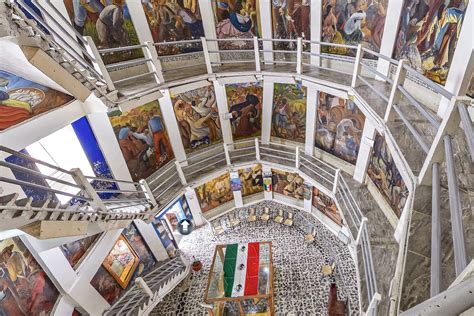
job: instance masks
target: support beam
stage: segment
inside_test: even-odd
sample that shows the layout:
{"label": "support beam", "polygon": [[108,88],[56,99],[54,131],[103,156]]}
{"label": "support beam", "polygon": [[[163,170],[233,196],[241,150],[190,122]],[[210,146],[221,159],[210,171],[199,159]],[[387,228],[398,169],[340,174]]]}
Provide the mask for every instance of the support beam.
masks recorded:
{"label": "support beam", "polygon": [[434,163],[432,173],[432,200],[431,231],[431,266],[430,291],[431,297],[432,297],[440,293],[441,269],[440,271],[441,263],[441,253],[440,249],[441,245],[441,238],[440,215],[440,184],[439,163]]}

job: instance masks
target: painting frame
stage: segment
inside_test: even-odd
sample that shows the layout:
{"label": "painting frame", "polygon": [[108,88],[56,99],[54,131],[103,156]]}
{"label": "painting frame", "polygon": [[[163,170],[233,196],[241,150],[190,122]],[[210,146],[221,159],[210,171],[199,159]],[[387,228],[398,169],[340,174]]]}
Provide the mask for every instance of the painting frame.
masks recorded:
{"label": "painting frame", "polygon": [[[129,283],[133,276],[135,271],[138,266],[140,259],[138,255],[129,242],[125,236],[122,233],[117,240],[107,256],[104,260],[102,264],[104,268],[125,291]],[[128,271],[125,278],[123,279],[114,271],[111,265],[107,263],[107,257],[109,257],[111,252],[113,251],[117,244],[117,243],[121,241],[127,246],[129,252],[133,257],[133,262]]]}

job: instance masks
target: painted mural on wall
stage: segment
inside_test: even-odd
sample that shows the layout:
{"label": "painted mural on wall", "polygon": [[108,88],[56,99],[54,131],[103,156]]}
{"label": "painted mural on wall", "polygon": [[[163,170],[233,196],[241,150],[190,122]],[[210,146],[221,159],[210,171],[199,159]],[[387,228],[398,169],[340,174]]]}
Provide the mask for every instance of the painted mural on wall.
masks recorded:
{"label": "painted mural on wall", "polygon": [[332,95],[320,92],[317,114],[316,135],[315,139],[316,147],[320,148],[350,163],[355,164],[357,159],[365,120],[365,116],[363,114],[352,101],[336,97]]}
{"label": "painted mural on wall", "polygon": [[[161,0],[157,1],[147,0],[141,0],[145,14],[154,42],[157,43],[198,39],[205,36],[203,28],[202,19],[199,7],[199,2],[196,0],[187,1],[181,0]],[[177,45],[163,45],[157,46],[158,55],[172,55],[197,51],[202,50],[202,46],[200,42],[197,43],[189,43]]]}
{"label": "painted mural on wall", "polygon": [[157,262],[154,256],[134,223],[132,222],[130,226],[124,229],[122,233],[136,252],[139,257],[139,263],[137,269],[133,275],[132,280],[139,276],[147,273],[154,267]]}
{"label": "painted mural on wall", "polygon": [[174,238],[171,232],[167,232],[169,231],[165,228],[166,222],[163,223],[164,220],[156,218],[152,223],[152,224],[155,229],[155,230],[159,237],[162,244],[166,250],[169,257],[172,258],[176,256],[176,252],[178,248]]}
{"label": "painted mural on wall", "polygon": [[108,303],[111,304],[121,297],[120,296],[124,290],[104,267],[101,265],[91,281],[91,284]]}
{"label": "painted mural on wall", "polygon": [[212,85],[208,86],[170,96],[171,97],[182,141],[186,151],[189,152],[220,142],[222,139],[222,134],[214,89]]}
{"label": "painted mural on wall", "polygon": [[162,166],[171,160],[174,156],[159,105],[158,101],[153,101],[124,113],[120,113],[113,112],[109,114],[110,121],[116,135],[122,152],[130,172],[134,181],[147,178]]}
{"label": "painted mural on wall", "polygon": [[238,172],[242,186],[241,191],[243,197],[251,195],[259,192],[263,192],[263,186],[262,165],[260,164],[255,165],[255,166],[247,168],[239,169]]}
{"label": "painted mural on wall", "polygon": [[33,117],[59,107],[69,102],[74,99],[73,97],[58,91],[28,80],[14,74],[0,70],[0,131],[6,129]]}
{"label": "painted mural on wall", "polygon": [[230,119],[233,137],[234,139],[238,139],[261,136],[262,112],[263,87],[261,82],[256,82],[254,83],[242,83],[230,84],[225,86],[229,111],[232,116]]}
{"label": "painted mural on wall", "polygon": [[[78,0],[64,0],[64,4],[68,13],[71,23],[75,30],[80,34],[84,36],[90,36],[93,40],[98,49],[129,46],[140,44],[132,21],[128,7],[125,0],[90,0],[86,1]],[[114,63],[137,58],[142,56],[141,50],[127,50],[125,51],[101,55],[105,64]]]}
{"label": "painted mural on wall", "polygon": [[315,187],[313,187],[313,198],[312,205],[328,217],[338,225],[342,225],[342,218],[338,212],[336,204],[332,198],[325,194]]}
{"label": "painted mural on wall", "polygon": [[399,218],[406,202],[409,193],[390,152],[383,136],[377,133],[374,142],[373,152],[369,162],[367,173],[373,182],[385,198],[392,208],[397,216]]}
{"label": "painted mural on wall", "polygon": [[306,119],[306,88],[299,84],[294,85],[290,84],[275,83],[274,86],[273,107],[272,120],[271,136],[304,143],[305,139]]}
{"label": "painted mural on wall", "polygon": [[[376,52],[380,50],[385,22],[388,0],[323,0],[323,5],[322,10],[323,14],[322,21],[322,41],[337,44],[356,45],[360,44],[364,47],[372,50]],[[322,46],[321,50],[326,53],[348,55],[355,56],[356,50],[351,50],[342,47]],[[365,58],[374,58],[370,55]]]}
{"label": "painted mural on wall", "polygon": [[76,268],[78,264],[82,261],[86,254],[92,246],[97,240],[101,234],[97,234],[95,235],[89,236],[60,246],[60,249],[63,253],[71,266],[71,267]]}
{"label": "painted mural on wall", "polygon": [[216,30],[217,38],[221,39],[230,38],[234,38],[237,40],[223,42],[219,43],[219,49],[253,49],[253,41],[239,40],[240,39],[251,39],[255,36],[259,37],[261,33],[259,21],[259,5],[258,0],[213,0],[212,3],[216,24]]}
{"label": "painted mural on wall", "polygon": [[59,293],[52,282],[23,243],[17,236],[10,239],[0,240],[0,315],[16,316],[39,315],[50,315],[59,296]]}
{"label": "painted mural on wall", "polygon": [[289,197],[302,200],[304,196],[304,180],[298,174],[274,169],[272,169],[273,177],[273,192],[285,195]]}
{"label": "painted mural on wall", "polygon": [[[310,34],[310,5],[311,1],[307,0],[272,0],[272,17],[273,39],[295,39],[299,37],[309,40],[311,39]],[[278,42],[273,45],[278,49],[289,49],[296,50],[296,42]]]}
{"label": "painted mural on wall", "polygon": [[232,200],[233,196],[230,185],[230,178],[229,173],[226,173],[205,183],[197,187],[196,187],[195,191],[202,211],[204,213],[221,205]]}
{"label": "painted mural on wall", "polygon": [[466,8],[468,4],[468,0],[451,0],[447,1],[439,0],[427,1],[409,0],[405,0],[401,14],[394,52],[394,58],[399,59],[407,59],[412,67],[432,80],[443,85],[445,84],[456,46],[460,33]]}

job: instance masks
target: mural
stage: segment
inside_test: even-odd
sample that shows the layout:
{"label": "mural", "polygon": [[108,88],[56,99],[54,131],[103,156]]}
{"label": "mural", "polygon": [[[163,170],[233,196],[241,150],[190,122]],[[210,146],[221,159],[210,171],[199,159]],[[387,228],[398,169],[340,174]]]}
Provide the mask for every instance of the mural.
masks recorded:
{"label": "mural", "polygon": [[139,263],[132,280],[141,275],[148,273],[154,266],[157,262],[154,256],[134,223],[132,222],[130,226],[124,229],[122,233],[128,241],[139,257]]}
{"label": "mural", "polygon": [[289,197],[302,200],[304,195],[304,180],[297,174],[274,169],[272,169],[273,177],[273,192],[285,195]]}
{"label": "mural", "polygon": [[212,85],[174,95],[171,95],[174,110],[178,124],[181,137],[186,151],[190,152],[208,145],[217,143],[222,140],[222,134],[214,89]]}
{"label": "mural", "polygon": [[384,139],[381,135],[377,133],[375,139],[372,156],[371,156],[367,172],[370,178],[385,198],[392,208],[397,216],[399,218],[406,202],[409,193],[403,180]]}
{"label": "mural", "polygon": [[52,311],[55,303],[59,295],[59,293],[52,282],[33,257],[22,241],[17,237],[0,241],[0,315],[16,316],[39,315],[49,315]]}
{"label": "mural", "polygon": [[89,236],[60,246],[60,250],[61,250],[72,267],[75,268],[82,260],[85,256],[88,251],[91,247],[97,240],[101,234],[97,234],[95,235]]}
{"label": "mural", "polygon": [[[90,0],[86,1],[76,0],[64,0],[64,4],[68,13],[71,23],[75,30],[83,36],[90,36],[93,40],[98,49],[138,45],[139,41],[125,0]],[[144,56],[141,50],[127,50],[125,51],[101,55],[105,64],[109,64],[132,59]]]}
{"label": "mural", "polygon": [[255,83],[242,83],[230,84],[225,86],[229,111],[232,116],[230,119],[233,136],[234,140],[244,138],[261,136],[262,112],[263,87],[261,82],[257,82]]}
{"label": "mural", "polygon": [[[261,33],[259,22],[259,17],[258,0],[212,0],[212,7],[213,5],[215,19],[217,24],[216,29],[217,38],[222,39],[228,38],[245,39],[251,39],[255,36],[259,37]],[[220,49],[253,49],[253,41],[237,40],[232,41],[222,42],[218,44]]]}
{"label": "mural", "polygon": [[20,123],[28,119],[59,107],[74,99],[73,97],[58,91],[28,80],[6,71],[0,70],[0,131]]}
{"label": "mural", "polygon": [[361,140],[363,128],[365,121],[365,117],[357,107],[354,102],[340,98],[321,92],[320,91],[317,115],[316,132],[315,143],[316,147],[320,148],[350,163],[355,164],[356,162]]}
{"label": "mural", "polygon": [[[199,2],[196,0],[192,1],[176,0],[161,0],[157,1],[149,0],[143,0],[141,1],[150,30],[155,43],[160,42],[181,41],[185,40],[198,39],[205,36],[203,28],[202,19],[199,7]],[[202,46],[200,42],[198,43],[191,43],[176,45],[163,45],[157,46],[158,55],[172,55],[197,51],[202,50]]]}
{"label": "mural", "polygon": [[232,200],[233,198],[233,194],[230,187],[230,177],[228,172],[222,175],[205,183],[199,186],[195,189],[202,212],[204,213],[223,204]]}
{"label": "mural", "polygon": [[[295,39],[299,37],[309,40],[311,39],[310,34],[310,1],[306,0],[272,0],[272,17],[273,39]],[[289,49],[296,50],[296,42],[278,42],[274,44],[276,49],[281,49],[285,50]]]}
{"label": "mural", "polygon": [[432,80],[443,85],[445,84],[449,69],[460,33],[466,8],[468,4],[468,0],[451,0],[447,1],[439,0],[426,1],[410,0],[405,0],[401,14],[394,52],[394,58],[399,59],[407,59],[412,67]]}
{"label": "mural", "polygon": [[113,304],[116,300],[120,298],[121,295],[124,290],[111,275],[105,268],[101,265],[91,281],[91,284],[99,293],[109,304]]}
{"label": "mural", "polygon": [[159,105],[158,101],[153,101],[124,113],[119,113],[115,112],[109,113],[111,123],[130,172],[134,181],[147,178],[162,166],[171,160],[174,156]]}
{"label": "mural", "polygon": [[263,192],[263,186],[262,165],[258,164],[249,168],[239,169],[238,171],[242,187],[241,189],[242,197],[248,196],[259,192]]}
{"label": "mural", "polygon": [[274,85],[273,108],[272,121],[271,136],[304,143],[305,139],[306,119],[306,88],[297,83],[297,85],[276,83]]}
{"label": "mural", "polygon": [[[323,6],[322,10],[323,14],[322,23],[322,41],[337,44],[356,45],[360,44],[364,47],[379,53],[385,22],[388,0],[323,0]],[[322,46],[322,52],[334,54],[350,55],[355,56],[356,50],[339,47],[326,46]],[[375,58],[369,55],[365,57]]]}
{"label": "mural", "polygon": [[319,190],[315,187],[313,187],[313,198],[312,205],[328,217],[338,225],[342,226],[342,218],[338,212],[336,205],[333,199]]}
{"label": "mural", "polygon": [[168,232],[168,231],[165,226],[166,222],[162,223],[165,220],[155,219],[152,223],[155,230],[159,237],[161,242],[166,250],[169,257],[172,258],[176,256],[178,247],[172,234],[172,233]]}

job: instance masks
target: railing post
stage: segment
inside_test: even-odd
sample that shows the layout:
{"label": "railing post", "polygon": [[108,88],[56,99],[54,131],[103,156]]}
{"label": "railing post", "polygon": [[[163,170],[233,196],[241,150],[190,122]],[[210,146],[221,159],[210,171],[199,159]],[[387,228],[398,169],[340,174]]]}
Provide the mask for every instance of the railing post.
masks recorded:
{"label": "railing post", "polygon": [[201,37],[202,46],[203,50],[204,57],[205,59],[206,67],[208,74],[212,74],[213,72],[210,57],[208,48],[207,41],[205,37]]}
{"label": "railing post", "polygon": [[375,310],[376,307],[378,303],[381,299],[381,295],[380,294],[376,292],[373,296],[370,302],[366,312],[365,315],[372,315]]}
{"label": "railing post", "polygon": [[160,84],[164,83],[164,79],[162,73],[162,69],[161,62],[158,58],[154,44],[154,43],[147,41],[144,44],[146,45],[143,49],[145,59],[150,59],[149,65],[150,71],[154,71],[155,80],[156,80],[158,84]]}
{"label": "railing post", "polygon": [[256,72],[260,72],[261,70],[261,65],[259,48],[258,39],[257,37],[253,37],[254,52],[255,58],[255,62]]}
{"label": "railing post", "polygon": [[439,163],[435,162],[432,166],[432,207],[431,230],[431,256],[430,279],[430,296],[432,297],[440,293],[441,267],[441,238],[440,215],[440,184]]}
{"label": "railing post", "polygon": [[334,183],[333,190],[332,190],[334,195],[336,195],[337,191],[337,189],[340,173],[340,169],[336,169],[334,180]]}
{"label": "railing post", "polygon": [[150,200],[150,201],[153,206],[157,205],[157,201],[156,201],[150,188],[148,184],[145,179],[141,179],[140,181],[139,179],[139,183],[143,192],[145,193],[145,197]]}
{"label": "railing post", "polygon": [[229,166],[231,165],[231,161],[228,148],[226,143],[223,143],[225,156],[228,167]]}
{"label": "railing post", "polygon": [[101,74],[109,90],[114,91],[112,90],[116,90],[113,82],[108,71],[98,50],[93,40],[90,36],[84,36],[84,40],[85,39],[87,44],[86,46],[86,50],[88,51],[90,55],[94,56],[96,62],[92,62],[94,69]]}
{"label": "railing post", "polygon": [[153,298],[154,295],[153,292],[143,279],[144,278],[138,277],[135,280],[135,285],[136,283],[137,287],[141,289],[144,293],[145,294],[151,298]]}
{"label": "railing post", "polygon": [[361,221],[357,236],[355,241],[356,245],[360,245],[361,240],[363,231],[365,229],[366,223],[369,220],[365,217],[363,217]]}
{"label": "railing post", "polygon": [[255,138],[255,144],[256,158],[257,162],[259,162],[261,158],[260,155],[259,140],[258,138]]}
{"label": "railing post", "polygon": [[93,200],[89,203],[94,209],[95,211],[100,210],[105,212],[108,210],[102,200],[97,193],[85,176],[83,174],[81,170],[77,168],[73,168],[72,170],[71,168],[71,173],[73,173],[72,177],[77,184],[84,188],[84,190],[87,194],[87,196]]}
{"label": "railing post", "polygon": [[296,146],[295,155],[295,167],[298,171],[299,170],[299,166],[300,164],[299,159],[300,161],[299,152],[299,146]]}
{"label": "railing post", "polygon": [[361,64],[363,56],[362,46],[363,45],[359,44],[357,50],[355,61],[352,80],[351,87],[354,88],[356,87],[357,79],[361,72]]}
{"label": "railing post", "polygon": [[398,65],[397,67],[396,74],[393,80],[391,92],[390,94],[388,103],[385,114],[384,119],[385,122],[388,122],[393,119],[392,110],[393,105],[398,103],[400,98],[400,92],[398,88],[399,85],[403,85],[404,81],[406,77],[406,71],[403,65],[407,62],[404,60],[400,60]]}
{"label": "railing post", "polygon": [[297,39],[297,53],[296,68],[296,72],[297,74],[301,74],[303,69],[302,58],[302,49],[303,51],[302,39],[303,38],[299,37]]}
{"label": "railing post", "polygon": [[175,164],[178,175],[182,184],[183,185],[187,185],[187,181],[186,179],[180,163],[181,162],[175,161]]}

